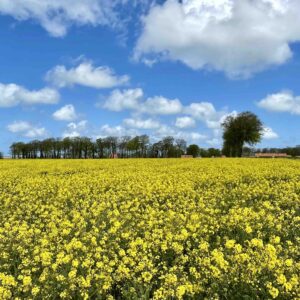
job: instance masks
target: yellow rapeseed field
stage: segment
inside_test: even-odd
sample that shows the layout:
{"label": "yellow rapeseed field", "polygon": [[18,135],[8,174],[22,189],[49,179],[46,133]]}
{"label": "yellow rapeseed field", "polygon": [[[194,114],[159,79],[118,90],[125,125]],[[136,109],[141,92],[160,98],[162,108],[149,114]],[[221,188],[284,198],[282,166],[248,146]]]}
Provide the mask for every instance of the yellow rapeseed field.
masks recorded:
{"label": "yellow rapeseed field", "polygon": [[189,160],[171,159],[90,160],[0,161],[0,299],[276,299],[300,299],[299,275],[300,271],[300,214],[300,161],[287,160],[225,159],[194,159]]}

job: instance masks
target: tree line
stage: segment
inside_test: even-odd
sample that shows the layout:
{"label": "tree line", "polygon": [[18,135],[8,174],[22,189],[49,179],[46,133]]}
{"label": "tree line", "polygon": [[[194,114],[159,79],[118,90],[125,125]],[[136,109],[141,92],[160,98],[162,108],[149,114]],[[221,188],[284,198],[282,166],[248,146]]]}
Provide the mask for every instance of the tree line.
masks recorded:
{"label": "tree line", "polygon": [[300,157],[300,144],[299,146],[291,147],[277,148],[271,147],[273,148],[257,148],[259,149],[248,147],[244,147],[243,150],[243,156],[253,156],[257,153],[275,153],[273,154],[281,153],[285,153],[293,157]]}
{"label": "tree line", "polygon": [[96,139],[95,141],[88,137],[67,137],[63,139],[57,138],[50,138],[42,140],[34,140],[27,143],[21,142],[14,143],[10,146],[10,150],[12,158],[27,159],[37,159],[35,158],[45,159],[54,158],[52,159],[65,158],[79,159],[84,158],[110,158],[114,157],[125,158],[166,158],[179,157],[184,154],[191,152],[197,157],[200,153],[205,156],[221,155],[220,150],[212,148],[207,150],[202,149],[199,153],[194,153],[190,147],[187,147],[187,142],[183,139],[176,139],[172,136],[168,136],[159,141],[154,143],[150,143],[150,139],[148,135],[142,135],[133,137],[125,136],[120,137],[110,136]]}
{"label": "tree line", "polygon": [[[206,158],[213,157],[220,157],[225,154],[222,150],[215,148],[201,148],[195,144],[184,147],[185,141],[181,139],[181,148],[178,144],[179,140],[177,140],[177,146],[174,142],[168,152],[163,152],[163,145],[168,141],[164,139],[157,143],[152,144],[148,144],[144,147],[133,147],[133,143],[126,143],[126,137],[116,138],[118,137],[110,137],[98,139],[94,142],[90,139],[85,137],[83,138],[77,137],[75,138],[56,139],[52,138],[39,141],[35,140],[28,143],[21,142],[13,143],[10,147],[12,158],[108,158],[113,157],[114,152],[111,150],[116,149],[115,154],[122,158],[139,157],[143,157],[147,158],[152,157],[179,157],[184,154],[190,155],[194,157],[202,157]],[[295,147],[275,148],[265,148],[243,147],[242,152],[242,156],[247,157],[255,156],[256,153],[285,153],[293,157],[300,157],[300,145]],[[4,158],[3,152],[0,152],[0,159]],[[135,143],[141,137],[134,137]],[[116,146],[111,147],[111,140]]]}
{"label": "tree line", "polygon": [[[276,148],[267,148],[255,150],[253,146],[261,141],[264,130],[263,124],[259,118],[251,112],[246,111],[235,115],[228,116],[221,125],[223,129],[223,146],[222,150],[214,148],[204,149],[195,144],[187,146],[187,142],[183,139],[176,139],[172,136],[168,136],[154,143],[150,143],[150,139],[148,135],[142,135],[133,137],[127,136],[120,137],[110,136],[96,139],[95,141],[88,137],[67,137],[63,139],[57,138],[50,138],[42,140],[34,140],[28,143],[20,142],[14,143],[10,146],[10,150],[12,158],[71,158],[75,159],[88,158],[109,158],[118,156],[120,158],[146,158],[150,157],[157,158],[164,158],[179,157],[184,154],[191,155],[194,157],[219,157],[222,155],[230,157],[252,156],[256,153],[286,153],[294,157],[300,155],[300,147]],[[0,159],[4,155],[0,153]]]}

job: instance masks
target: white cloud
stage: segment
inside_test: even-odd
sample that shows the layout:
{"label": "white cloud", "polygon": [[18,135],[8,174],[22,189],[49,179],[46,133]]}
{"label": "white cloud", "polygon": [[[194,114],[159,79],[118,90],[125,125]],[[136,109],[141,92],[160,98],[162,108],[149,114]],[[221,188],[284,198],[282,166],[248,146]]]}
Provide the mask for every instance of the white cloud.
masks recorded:
{"label": "white cloud", "polygon": [[76,119],[77,118],[77,114],[75,109],[73,105],[69,104],[64,106],[55,112],[53,113],[53,117],[55,120],[64,121],[72,121]]}
{"label": "white cloud", "polygon": [[182,105],[179,99],[168,99],[164,97],[160,96],[156,96],[156,97],[149,98],[139,107],[138,108],[141,112],[150,114],[165,115],[177,114],[181,112],[182,110]]}
{"label": "white cloud", "polygon": [[124,125],[131,128],[144,129],[155,129],[160,127],[160,123],[158,121],[151,119],[147,119],[143,120],[139,119],[135,119],[131,118],[132,119],[126,119],[123,121]]}
{"label": "white cloud", "polygon": [[[152,128],[148,128],[148,125],[144,126],[144,124],[140,124],[133,119],[126,119],[123,121],[123,125],[119,125],[113,126],[106,124],[102,126],[94,136],[96,138],[103,138],[109,136],[121,137],[124,136],[131,136],[131,137],[139,135],[144,134],[143,129],[149,129],[150,131],[148,134],[150,138],[151,143],[157,142],[167,136],[171,136],[175,139],[184,139],[188,144],[195,143],[200,144],[204,146],[206,145],[215,146],[219,146],[221,142],[220,139],[212,138],[205,134],[200,131],[193,131],[181,130],[173,126],[166,124],[159,123],[158,128],[156,125]],[[136,126],[127,126],[127,120],[130,120],[129,123],[134,125],[139,124]]]}
{"label": "white cloud", "polygon": [[204,142],[204,141],[207,137],[207,136],[198,132],[192,132],[180,131],[176,131],[174,135],[173,135],[175,139],[183,139],[187,141],[189,143],[193,143]]}
{"label": "white cloud", "polygon": [[144,94],[142,89],[138,88],[136,89],[130,89],[121,91],[119,90],[114,90],[109,96],[106,100],[103,107],[109,110],[118,112],[127,109],[132,110],[138,113],[142,113],[156,115],[164,115],[177,114],[182,111],[182,105],[179,99],[168,99],[164,97],[160,96],[151,97],[144,100],[143,98]]}
{"label": "white cloud", "polygon": [[123,125],[119,125],[113,126],[106,124],[99,129],[94,136],[96,138],[103,138],[109,136],[121,137],[122,136],[131,136],[131,137],[139,135],[144,134],[143,130],[148,129],[150,130],[148,134],[150,138],[151,143],[156,142],[167,136],[171,136],[177,139],[183,139],[187,141],[187,143],[200,143],[204,145],[210,143],[209,137],[205,134],[195,131],[189,131],[181,130],[173,126],[167,124],[163,124],[155,121],[151,119],[142,120],[138,119],[123,119]]}
{"label": "white cloud", "polygon": [[46,129],[42,127],[43,128],[36,128],[34,127],[32,128],[25,133],[24,136],[30,138],[37,138],[44,137],[48,134],[47,133]]}
{"label": "white cloud", "polygon": [[57,37],[61,37],[65,35],[69,27],[74,24],[79,26],[88,25],[96,26],[99,25],[108,25],[114,27],[117,25],[118,21],[117,15],[114,11],[114,6],[125,1],[121,0],[114,1],[106,0],[43,0],[39,1],[27,0],[0,0],[0,14],[9,15],[18,20],[22,21],[31,19],[38,22],[43,28],[53,36]]}
{"label": "white cloud", "polygon": [[157,4],[152,7],[147,15],[143,17],[143,29],[135,48],[135,59],[151,61],[159,59],[168,59],[181,62],[193,69],[211,69],[224,72],[230,77],[246,77],[270,67],[281,65],[293,56],[290,44],[300,40],[300,2],[296,0],[172,0],[167,0],[161,4]]}
{"label": "white cloud", "polygon": [[23,132],[28,130],[32,127],[28,122],[22,121],[16,121],[13,123],[8,125],[7,127],[9,131],[14,133]]}
{"label": "white cloud", "polygon": [[206,135],[201,134],[197,132],[190,132],[192,133],[188,133],[185,135],[183,136],[186,136],[190,138],[190,140],[195,141],[203,140],[207,138]]}
{"label": "white cloud", "polygon": [[187,108],[186,106],[185,112],[191,115],[198,120],[203,121],[214,119],[215,119],[217,113],[212,103],[206,102],[198,102],[196,103],[191,103]]}
{"label": "white cloud", "polygon": [[230,113],[229,114],[226,110],[217,111],[212,103],[206,102],[195,102],[197,103],[192,103],[184,108],[184,112],[187,114],[191,115],[194,119],[202,122],[209,128],[215,130],[219,130],[221,127],[222,122],[223,122],[228,115],[231,115],[237,113],[234,111]]}
{"label": "white cloud", "polygon": [[84,61],[76,67],[68,69],[62,65],[58,65],[48,72],[46,76],[46,80],[50,82],[54,85],[60,88],[76,85],[80,85],[88,87],[100,89],[105,88],[111,88],[123,85],[128,83],[130,79],[128,75],[121,76],[117,76],[111,68],[103,66],[97,67],[94,66],[91,61]]}
{"label": "white cloud", "polygon": [[56,90],[48,88],[44,88],[39,90],[34,90],[30,91],[23,87],[15,84],[4,84],[0,83],[0,107],[12,107],[21,104],[31,105],[38,104],[55,104],[59,101],[60,95]]}
{"label": "white cloud", "polygon": [[101,137],[114,136],[118,137],[125,136],[134,136],[139,134],[139,132],[137,130],[133,129],[129,129],[119,125],[117,126],[111,126],[107,124],[104,124],[100,129],[97,135],[97,137]]}
{"label": "white cloud", "polygon": [[179,128],[185,128],[194,127],[196,124],[195,120],[193,118],[189,117],[185,116],[187,117],[178,117],[176,120],[175,126]]}
{"label": "white cloud", "polygon": [[265,98],[258,102],[258,106],[272,112],[285,112],[293,114],[300,115],[300,96],[294,96],[292,92],[286,91],[285,91],[278,93],[269,95]]}
{"label": "white cloud", "polygon": [[161,124],[161,126],[155,130],[152,134],[152,139],[153,139],[157,141],[164,137],[169,136],[173,136],[178,133],[178,130],[175,130],[177,129],[165,124]]}
{"label": "white cloud", "polygon": [[277,139],[279,137],[277,133],[273,131],[273,129],[269,127],[264,127],[263,130],[263,139]]}
{"label": "white cloud", "polygon": [[87,132],[87,120],[83,120],[77,123],[75,122],[71,122],[67,125],[67,129],[64,131],[62,136],[65,138],[66,137],[76,137],[81,136]]}
{"label": "white cloud", "polygon": [[142,13],[147,10],[151,4],[153,0],[39,0],[0,0],[0,14],[12,16],[19,21],[32,20],[36,23],[39,23],[51,36],[58,37],[64,37],[71,26],[82,26],[86,25],[95,26],[109,26],[115,29],[124,30],[124,24],[128,23],[129,16],[127,12],[125,16],[122,16],[122,8],[127,4],[126,11],[138,6]]}
{"label": "white cloud", "polygon": [[29,123],[25,121],[15,121],[7,126],[7,128],[10,132],[19,134],[22,136],[29,138],[38,138],[43,137],[47,135],[47,132],[45,128],[43,127],[36,127]]}
{"label": "white cloud", "polygon": [[[127,90],[114,90],[106,100],[102,107],[109,110],[119,112],[127,109],[131,111],[132,117],[122,121],[125,127],[121,126],[110,127],[109,125],[105,125],[102,129],[102,136],[111,135],[115,135],[119,136],[127,133],[125,129],[152,129],[150,136],[155,140],[170,135],[176,138],[183,138],[191,142],[195,142],[201,140],[208,140],[204,143],[211,145],[220,144],[222,129],[222,124],[227,116],[232,115],[236,115],[237,111],[228,112],[227,108],[218,111],[211,102],[194,102],[188,105],[184,106],[179,99],[169,99],[162,96],[157,96],[145,98],[142,89],[131,89]],[[183,114],[186,116],[177,116],[173,127],[159,122],[159,120],[154,120],[151,118],[145,119],[144,115],[158,116],[173,115]],[[192,131],[184,131],[184,129],[195,127],[197,122],[203,123],[211,132],[210,137],[200,133]]]}
{"label": "white cloud", "polygon": [[197,142],[202,141],[207,138],[206,135],[204,135],[198,132],[192,132],[180,130],[171,126],[165,124],[161,124],[161,126],[156,130],[152,133],[151,138],[155,141],[157,141],[167,136],[172,136],[176,139],[184,139],[189,143]]}
{"label": "white cloud", "polygon": [[[133,89],[131,90],[114,90],[106,100],[103,107],[109,110],[119,112],[125,110],[131,110],[133,118],[123,120],[123,125],[128,128],[147,129],[155,129],[153,133],[153,138],[156,139],[169,135],[179,138],[185,138],[189,141],[195,141],[204,139],[208,139],[207,144],[214,144],[219,142],[222,132],[222,124],[226,117],[230,115],[236,115],[237,111],[228,112],[227,109],[217,110],[211,102],[195,102],[188,105],[184,106],[179,99],[169,99],[162,96],[157,96],[144,99],[144,94],[142,89]],[[174,127],[166,125],[152,119],[144,119],[142,115],[175,115],[183,113],[187,116],[177,116]],[[186,132],[182,130],[196,126],[197,121],[203,123],[206,127],[212,131],[212,136],[210,139],[205,135],[194,132]],[[116,127],[111,127],[107,125],[103,129],[109,136],[114,134],[121,135],[120,132],[126,132],[122,126]]]}
{"label": "white cloud", "polygon": [[120,91],[122,90],[114,90],[106,100],[103,106],[105,108],[109,110],[118,112],[126,109],[137,110],[139,106],[139,103],[143,96],[143,92],[142,89],[137,88],[139,89],[131,89]]}

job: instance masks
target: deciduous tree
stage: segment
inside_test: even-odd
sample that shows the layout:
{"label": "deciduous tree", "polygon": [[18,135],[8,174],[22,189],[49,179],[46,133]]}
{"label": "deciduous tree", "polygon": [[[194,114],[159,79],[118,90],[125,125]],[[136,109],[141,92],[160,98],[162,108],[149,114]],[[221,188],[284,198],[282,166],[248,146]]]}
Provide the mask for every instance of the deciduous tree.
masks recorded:
{"label": "deciduous tree", "polygon": [[235,116],[228,116],[223,123],[222,126],[224,130],[223,135],[223,141],[224,139],[223,148],[223,152],[226,156],[235,157],[242,157],[242,150],[244,145],[247,144],[251,146],[261,141],[263,130],[263,125],[259,118],[254,114],[250,112],[243,112]]}

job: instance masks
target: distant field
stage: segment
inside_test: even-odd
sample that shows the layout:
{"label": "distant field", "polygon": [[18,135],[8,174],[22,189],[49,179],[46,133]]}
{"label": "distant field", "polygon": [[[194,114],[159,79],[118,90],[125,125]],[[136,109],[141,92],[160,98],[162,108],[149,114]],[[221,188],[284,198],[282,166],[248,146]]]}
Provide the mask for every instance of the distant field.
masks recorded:
{"label": "distant field", "polygon": [[0,299],[238,299],[299,299],[300,249],[300,160],[251,159],[131,159],[127,160],[68,160],[24,161],[0,160]]}

